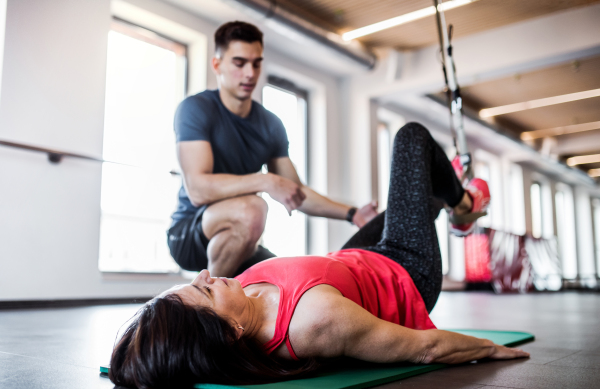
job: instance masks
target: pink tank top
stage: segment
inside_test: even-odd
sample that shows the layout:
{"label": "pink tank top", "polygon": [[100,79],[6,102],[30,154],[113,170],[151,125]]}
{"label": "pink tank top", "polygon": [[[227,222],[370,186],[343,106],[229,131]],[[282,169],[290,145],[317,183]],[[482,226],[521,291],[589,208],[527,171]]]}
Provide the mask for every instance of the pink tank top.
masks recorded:
{"label": "pink tank top", "polygon": [[432,329],[436,328],[430,319],[424,303],[410,276],[402,266],[386,257],[369,251],[357,249],[349,249],[331,253],[325,256],[282,257],[268,260],[253,266],[237,277],[243,287],[259,283],[271,283],[279,288],[280,298],[275,333],[272,339],[263,346],[269,354],[285,342],[292,359],[298,359],[289,340],[289,325],[297,304],[303,294],[312,287],[322,284],[327,284],[339,290],[342,295],[359,305],[378,318],[413,329]]}

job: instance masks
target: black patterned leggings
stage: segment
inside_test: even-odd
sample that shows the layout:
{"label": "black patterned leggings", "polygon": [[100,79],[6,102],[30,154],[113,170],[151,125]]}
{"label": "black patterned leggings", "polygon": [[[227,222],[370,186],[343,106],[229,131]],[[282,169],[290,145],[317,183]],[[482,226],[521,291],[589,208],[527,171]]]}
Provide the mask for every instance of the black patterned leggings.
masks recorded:
{"label": "black patterned leggings", "polygon": [[408,123],[399,130],[394,140],[390,178],[390,185],[387,210],[376,217],[356,233],[341,249],[361,248],[384,255],[402,265],[411,276],[424,301],[428,311],[432,310],[439,296],[442,281],[441,258],[434,222],[444,202],[452,207],[459,204],[464,194],[464,190],[455,174],[450,162],[441,148],[433,139],[426,128],[416,123]]}

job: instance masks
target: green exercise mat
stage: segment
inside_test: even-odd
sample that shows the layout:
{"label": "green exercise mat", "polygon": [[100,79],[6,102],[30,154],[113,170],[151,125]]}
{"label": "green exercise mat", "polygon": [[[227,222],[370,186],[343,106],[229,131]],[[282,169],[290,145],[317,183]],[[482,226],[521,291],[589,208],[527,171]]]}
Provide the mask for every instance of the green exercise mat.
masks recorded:
{"label": "green exercise mat", "polygon": [[[393,364],[376,364],[353,360],[344,361],[344,365],[331,367],[319,373],[314,377],[269,384],[234,386],[198,383],[194,387],[198,389],[223,389],[227,388],[252,389],[353,389],[366,388],[391,382],[443,368],[447,366],[443,364],[421,365]],[[534,335],[523,332],[478,330],[450,330],[459,333],[491,340],[495,343],[511,347],[534,340]],[[104,374],[108,373],[108,367],[102,366],[99,370]]]}

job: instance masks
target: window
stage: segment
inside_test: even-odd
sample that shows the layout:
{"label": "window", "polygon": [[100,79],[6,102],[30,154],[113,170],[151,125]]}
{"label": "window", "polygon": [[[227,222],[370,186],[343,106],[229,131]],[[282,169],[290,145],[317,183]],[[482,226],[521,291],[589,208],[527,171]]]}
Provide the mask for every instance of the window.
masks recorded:
{"label": "window", "polygon": [[486,227],[504,231],[506,227],[505,213],[504,211],[506,191],[504,190],[505,182],[502,173],[502,161],[498,156],[482,149],[476,149],[473,154],[474,159],[473,166],[475,176],[484,180],[488,183],[491,199],[490,204],[487,210],[488,215],[478,220],[478,225],[482,227]]}
{"label": "window", "polygon": [[534,173],[534,181],[530,188],[531,218],[532,216],[532,228],[531,233],[534,238],[539,238],[552,239],[554,235],[553,207],[552,203],[553,199],[552,192],[549,181],[544,177]]}
{"label": "window", "polygon": [[[298,89],[290,82],[269,76],[269,85],[265,86],[262,92],[263,106],[281,119],[286,129],[289,142],[289,156],[295,167],[302,182],[307,184],[307,93]],[[269,207],[266,225],[262,238],[262,244],[278,256],[290,256],[305,255],[307,251],[307,219],[305,214],[294,210],[290,218],[285,207],[265,194],[264,197]]]}
{"label": "window", "polygon": [[513,163],[508,163],[507,175],[506,180],[507,184],[505,190],[506,190],[505,194],[507,202],[506,211],[506,221],[505,223],[507,232],[511,232],[517,235],[524,235],[526,232],[526,226],[525,199],[524,201],[525,190],[523,180],[523,172],[521,166]]}
{"label": "window", "polygon": [[557,186],[557,191],[555,195],[555,200],[558,246],[559,254],[561,259],[563,278],[568,279],[576,279],[578,272],[575,227],[575,215],[573,193],[570,187],[560,182]]}
{"label": "window", "polygon": [[542,210],[542,237],[546,239],[552,239],[555,237],[554,224],[553,200],[552,191],[550,184],[547,180],[541,186]]}
{"label": "window", "polygon": [[534,182],[530,188],[531,219],[532,221],[531,233],[534,238],[541,238],[543,225],[542,220],[542,197],[541,186],[538,182]]}
{"label": "window", "polygon": [[594,288],[597,284],[596,274],[597,274],[594,243],[595,239],[594,234],[594,227],[592,201],[589,190],[586,188],[579,186],[574,188],[574,202],[576,226],[578,278],[582,285],[588,288]]}
{"label": "window", "polygon": [[[491,179],[491,170],[489,162],[485,161],[478,161],[473,165],[475,176],[481,179],[486,181],[491,193],[492,191],[493,183]],[[477,221],[477,225],[481,227],[492,227],[492,222],[493,210],[491,206],[489,206],[487,211],[487,215],[481,218]],[[494,203],[501,200],[494,198]]]}
{"label": "window", "polygon": [[595,235],[594,233],[595,249],[596,269],[597,277],[600,277],[600,198],[596,198],[592,200],[593,209],[594,229]]}
{"label": "window", "polygon": [[109,32],[103,150],[103,158],[114,163],[104,163],[102,169],[101,212],[99,267],[101,271],[114,272],[178,272],[179,268],[170,256],[166,241],[166,231],[170,223],[170,216],[176,205],[176,194],[181,184],[179,176],[169,173],[177,167],[175,151],[175,140],[172,124],[176,104],[185,96],[186,48],[182,45],[141,28],[119,21],[114,21]]}
{"label": "window", "polygon": [[450,259],[449,240],[448,215],[444,208],[440,212],[438,217],[435,221],[436,232],[438,237],[439,246],[441,255],[442,267],[442,275],[448,275],[450,268]]}
{"label": "window", "polygon": [[378,186],[378,200],[380,209],[387,209],[387,204],[390,178],[391,160],[391,143],[389,127],[386,123],[380,122],[377,128],[377,156]]}
{"label": "window", "polygon": [[394,139],[397,133],[400,129],[406,123],[406,119],[401,115],[380,106],[377,110],[377,118],[379,122],[376,131],[377,152],[376,158],[377,184],[377,197],[379,205],[379,209],[386,209],[388,199],[391,163],[392,152]]}

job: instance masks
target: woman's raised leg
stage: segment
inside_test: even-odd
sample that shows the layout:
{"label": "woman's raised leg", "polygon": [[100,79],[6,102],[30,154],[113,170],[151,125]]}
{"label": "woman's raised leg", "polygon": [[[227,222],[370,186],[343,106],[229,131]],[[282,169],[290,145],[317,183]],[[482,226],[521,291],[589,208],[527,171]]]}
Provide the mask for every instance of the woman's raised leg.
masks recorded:
{"label": "woman's raised leg", "polygon": [[416,123],[409,123],[399,130],[394,141],[388,202],[381,240],[375,246],[367,249],[382,254],[398,262],[409,272],[421,294],[429,311],[433,308],[440,292],[442,278],[440,253],[434,221],[439,209],[432,206],[436,197],[452,207],[458,206],[465,193],[450,163],[441,147],[435,142],[426,128]]}

